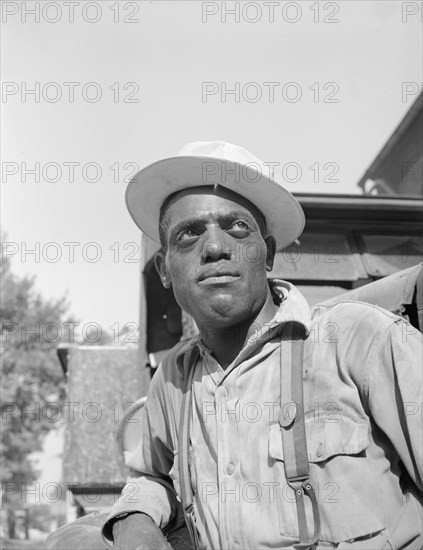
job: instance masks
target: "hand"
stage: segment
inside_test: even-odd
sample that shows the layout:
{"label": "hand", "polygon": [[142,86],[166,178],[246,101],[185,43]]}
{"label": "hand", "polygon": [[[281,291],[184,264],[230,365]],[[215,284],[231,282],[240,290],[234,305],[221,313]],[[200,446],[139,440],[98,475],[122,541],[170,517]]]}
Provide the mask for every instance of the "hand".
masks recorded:
{"label": "hand", "polygon": [[148,515],[136,512],[122,519],[117,519],[113,526],[114,549],[119,550],[168,550],[172,548],[167,542],[161,531],[154,522]]}

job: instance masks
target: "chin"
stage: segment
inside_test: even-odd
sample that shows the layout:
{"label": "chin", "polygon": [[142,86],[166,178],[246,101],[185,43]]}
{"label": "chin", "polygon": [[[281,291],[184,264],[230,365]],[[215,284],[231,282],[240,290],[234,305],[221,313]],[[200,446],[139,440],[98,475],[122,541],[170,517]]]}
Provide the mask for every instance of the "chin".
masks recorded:
{"label": "chin", "polygon": [[207,311],[204,312],[208,322],[213,322],[221,324],[223,326],[230,326],[241,322],[250,316],[251,312],[250,308],[243,307],[240,309],[241,304],[239,298],[237,301],[234,297],[225,295],[226,296],[213,297],[208,304]]}
{"label": "chin", "polygon": [[202,325],[217,325],[221,327],[227,327],[242,322],[251,317],[251,304],[245,303],[245,299],[242,294],[225,291],[221,289],[216,293],[216,289],[212,292],[196,292],[187,300],[182,300],[175,294],[177,301],[181,308],[193,317],[198,327]]}

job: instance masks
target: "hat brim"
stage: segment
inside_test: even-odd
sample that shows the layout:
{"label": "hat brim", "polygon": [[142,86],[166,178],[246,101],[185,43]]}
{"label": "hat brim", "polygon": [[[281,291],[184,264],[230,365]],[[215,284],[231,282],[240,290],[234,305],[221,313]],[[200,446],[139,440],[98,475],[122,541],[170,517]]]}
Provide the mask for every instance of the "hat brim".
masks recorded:
{"label": "hat brim", "polygon": [[281,250],[297,239],[304,229],[305,219],[301,206],[289,191],[254,168],[235,162],[217,158],[193,156],[179,156],[161,160],[149,165],[137,173],[128,184],[125,197],[128,210],[136,225],[149,237],[156,242],[160,242],[158,225],[161,206],[168,196],[178,191],[205,185],[220,185],[246,198],[262,212],[266,219],[267,235],[271,235],[276,239],[277,250]]}

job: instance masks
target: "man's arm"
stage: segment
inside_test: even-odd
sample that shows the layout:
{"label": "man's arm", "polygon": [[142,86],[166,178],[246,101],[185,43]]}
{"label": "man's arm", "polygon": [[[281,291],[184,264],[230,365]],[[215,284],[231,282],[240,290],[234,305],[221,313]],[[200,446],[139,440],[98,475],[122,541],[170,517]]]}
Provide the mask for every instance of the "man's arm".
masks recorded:
{"label": "man's arm", "polygon": [[144,513],[134,512],[123,518],[117,518],[113,523],[112,531],[113,529],[114,548],[117,550],[126,550],[130,549],[139,550],[167,550],[172,548],[167,542],[161,531],[150,517]]}
{"label": "man's arm", "polygon": [[375,421],[388,437],[394,447],[412,480],[419,491],[423,492],[422,471],[423,453],[422,428],[422,334],[403,319],[397,319],[389,328],[380,340],[378,348],[368,382],[368,400],[371,413]]}
{"label": "man's arm", "polygon": [[129,478],[118,501],[113,506],[110,514],[102,529],[103,540],[109,547],[113,541],[115,548],[128,550],[146,548],[168,548],[161,531],[174,517],[177,509],[176,494],[169,473],[173,465],[174,455],[168,420],[168,414],[164,392],[164,382],[162,372],[159,367],[152,381],[143,414],[142,429],[142,450],[136,454],[136,462],[131,458],[131,465],[133,477]]}

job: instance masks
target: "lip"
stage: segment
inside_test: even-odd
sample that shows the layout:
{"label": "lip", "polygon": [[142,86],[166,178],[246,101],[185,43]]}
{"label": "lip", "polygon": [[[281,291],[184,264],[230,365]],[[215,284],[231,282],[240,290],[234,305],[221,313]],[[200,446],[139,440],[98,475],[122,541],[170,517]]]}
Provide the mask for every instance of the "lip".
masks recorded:
{"label": "lip", "polygon": [[224,285],[229,284],[241,278],[239,277],[241,276],[224,275],[221,275],[217,276],[213,276],[205,278],[198,282],[198,284],[203,285]]}
{"label": "lip", "polygon": [[239,272],[235,269],[225,266],[219,267],[211,267],[207,268],[199,274],[198,279],[197,279],[199,283],[206,282],[206,281],[215,283],[218,282],[222,283],[231,282],[239,278],[240,276]]}

